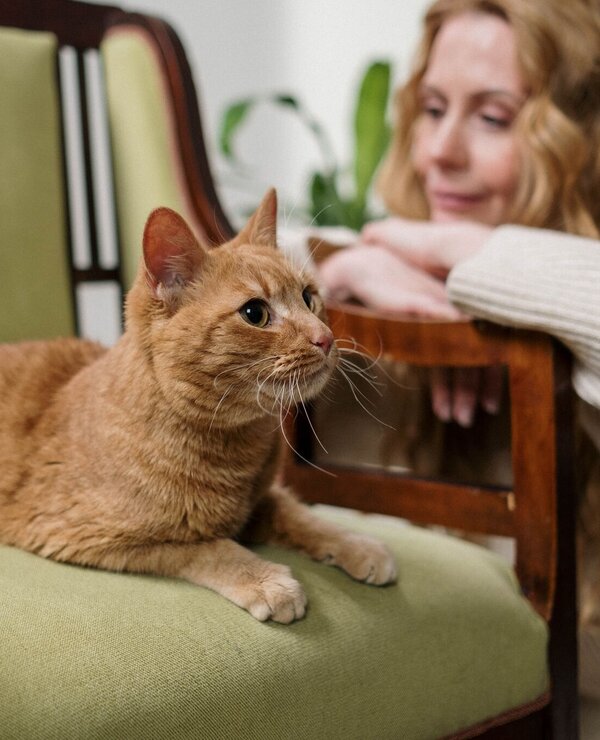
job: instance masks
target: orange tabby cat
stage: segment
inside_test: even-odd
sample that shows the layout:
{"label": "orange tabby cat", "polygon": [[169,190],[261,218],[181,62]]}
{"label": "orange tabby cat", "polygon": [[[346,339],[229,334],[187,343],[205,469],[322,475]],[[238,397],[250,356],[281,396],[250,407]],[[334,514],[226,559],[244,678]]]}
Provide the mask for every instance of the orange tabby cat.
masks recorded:
{"label": "orange tabby cat", "polygon": [[150,214],[143,237],[144,261],[128,297],[126,332],[111,350],[76,339],[6,345],[0,349],[0,541],[49,558],[108,569],[181,577],[216,591],[258,618],[287,623],[304,615],[307,599],[287,567],[264,561],[239,542],[268,542],[296,548],[316,559],[339,566],[358,580],[381,585],[395,579],[395,563],[384,545],[324,522],[274,481],[279,449],[278,416],[292,403],[315,396],[327,382],[338,355],[331,332],[322,320],[323,305],[310,278],[292,269],[275,247],[276,194],[271,190],[238,238],[208,252],[199,246],[186,224],[175,212],[162,208]]}

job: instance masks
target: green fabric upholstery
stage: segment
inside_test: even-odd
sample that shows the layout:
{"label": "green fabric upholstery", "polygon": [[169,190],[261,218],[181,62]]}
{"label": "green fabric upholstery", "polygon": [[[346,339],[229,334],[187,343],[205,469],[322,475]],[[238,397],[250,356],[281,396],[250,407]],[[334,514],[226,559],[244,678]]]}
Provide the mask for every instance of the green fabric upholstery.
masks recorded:
{"label": "green fabric upholstery", "polygon": [[149,740],[198,738],[382,740],[386,738],[437,738],[537,698],[546,688],[546,626],[519,594],[513,573],[497,556],[474,545],[419,528],[318,506],[321,515],[383,538],[397,554],[401,580],[394,586],[379,588],[358,584],[336,569],[315,563],[297,554],[271,548],[257,548],[264,557],[289,564],[307,592],[310,607],[306,619],[288,626],[260,623],[218,595],[182,581],[95,571],[57,564],[11,548],[0,547],[0,723],[2,740]]}
{"label": "green fabric upholstery", "polygon": [[0,341],[43,338],[72,334],[74,330],[65,233],[65,212],[60,127],[60,113],[56,82],[56,40],[51,34],[26,32],[12,29],[0,28],[0,39],[0,198]]}
{"label": "green fabric upholstery", "polygon": [[140,258],[143,229],[148,214],[156,207],[167,206],[190,218],[180,182],[173,144],[172,124],[164,100],[163,80],[152,49],[141,30],[124,27],[111,33],[103,43],[101,49],[104,64],[115,171],[115,186],[123,260],[123,271],[126,288],[130,286],[136,274]]}

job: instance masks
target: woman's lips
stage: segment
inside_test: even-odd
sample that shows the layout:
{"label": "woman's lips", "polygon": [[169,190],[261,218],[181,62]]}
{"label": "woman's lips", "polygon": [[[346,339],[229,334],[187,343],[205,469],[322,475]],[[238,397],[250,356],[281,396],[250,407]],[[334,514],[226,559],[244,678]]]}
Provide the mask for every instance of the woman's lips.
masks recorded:
{"label": "woman's lips", "polygon": [[448,191],[434,191],[430,193],[429,201],[432,207],[439,210],[452,211],[459,212],[469,210],[483,201],[484,196],[480,194],[467,194]]}

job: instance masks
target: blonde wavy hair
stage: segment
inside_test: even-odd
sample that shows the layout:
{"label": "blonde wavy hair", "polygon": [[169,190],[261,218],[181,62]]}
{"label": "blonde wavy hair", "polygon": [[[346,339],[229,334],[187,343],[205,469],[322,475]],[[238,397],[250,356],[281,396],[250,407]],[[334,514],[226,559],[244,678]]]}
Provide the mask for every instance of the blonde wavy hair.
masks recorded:
{"label": "blonde wavy hair", "polygon": [[529,95],[515,121],[516,131],[520,142],[521,176],[507,222],[555,229],[586,236],[599,237],[600,218],[600,0],[436,0],[424,18],[424,31],[408,82],[398,90],[395,100],[397,119],[393,140],[379,177],[379,189],[386,205],[391,212],[411,218],[429,218],[429,210],[421,182],[412,165],[411,154],[415,125],[420,115],[419,90],[437,33],[448,18],[464,12],[480,12],[493,14],[507,20],[516,34],[518,61]]}

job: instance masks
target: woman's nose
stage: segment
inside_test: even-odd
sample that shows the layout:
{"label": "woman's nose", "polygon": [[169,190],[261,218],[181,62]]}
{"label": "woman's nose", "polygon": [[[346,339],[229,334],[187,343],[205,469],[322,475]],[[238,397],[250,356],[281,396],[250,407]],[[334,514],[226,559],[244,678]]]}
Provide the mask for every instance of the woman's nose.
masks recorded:
{"label": "woman's nose", "polygon": [[430,147],[430,157],[433,162],[441,167],[459,169],[466,167],[468,160],[468,146],[465,136],[464,127],[460,121],[448,115],[439,123],[432,136]]}

